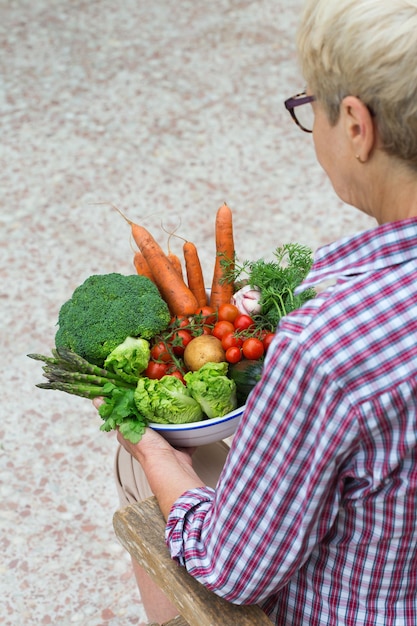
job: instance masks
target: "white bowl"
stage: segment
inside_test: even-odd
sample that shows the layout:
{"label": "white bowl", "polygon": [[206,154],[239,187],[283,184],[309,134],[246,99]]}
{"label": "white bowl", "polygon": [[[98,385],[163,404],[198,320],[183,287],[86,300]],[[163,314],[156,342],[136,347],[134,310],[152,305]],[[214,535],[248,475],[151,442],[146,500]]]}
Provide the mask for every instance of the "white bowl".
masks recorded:
{"label": "white bowl", "polygon": [[235,432],[245,407],[241,406],[222,417],[208,419],[197,422],[185,424],[167,424],[149,423],[149,426],[163,436],[171,445],[179,447],[191,447],[210,444],[231,436]]}

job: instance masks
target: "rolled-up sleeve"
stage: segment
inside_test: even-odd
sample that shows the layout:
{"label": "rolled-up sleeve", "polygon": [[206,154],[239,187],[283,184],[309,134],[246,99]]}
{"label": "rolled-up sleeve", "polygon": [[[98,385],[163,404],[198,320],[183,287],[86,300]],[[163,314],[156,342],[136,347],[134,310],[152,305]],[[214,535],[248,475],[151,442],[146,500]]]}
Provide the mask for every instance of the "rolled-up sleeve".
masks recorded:
{"label": "rolled-up sleeve", "polygon": [[194,541],[198,541],[201,535],[201,528],[211,508],[214,497],[214,490],[208,487],[185,492],[177,501],[171,511],[167,522],[165,536],[167,545],[169,545],[172,558],[176,559],[181,565],[185,566],[184,551],[184,546]]}

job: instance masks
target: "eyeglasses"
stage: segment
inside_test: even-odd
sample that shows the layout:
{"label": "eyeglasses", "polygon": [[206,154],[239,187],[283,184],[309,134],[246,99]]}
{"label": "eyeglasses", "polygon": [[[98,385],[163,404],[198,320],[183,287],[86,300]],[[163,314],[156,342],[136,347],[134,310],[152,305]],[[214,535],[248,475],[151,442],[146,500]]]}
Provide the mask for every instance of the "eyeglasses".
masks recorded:
{"label": "eyeglasses", "polygon": [[305,91],[286,100],[284,104],[296,124],[305,132],[312,133],[314,121],[314,113],[311,106],[305,107],[301,109],[297,109],[297,114],[295,111],[297,107],[301,107],[303,105],[310,104],[316,100],[315,96],[306,94]]}

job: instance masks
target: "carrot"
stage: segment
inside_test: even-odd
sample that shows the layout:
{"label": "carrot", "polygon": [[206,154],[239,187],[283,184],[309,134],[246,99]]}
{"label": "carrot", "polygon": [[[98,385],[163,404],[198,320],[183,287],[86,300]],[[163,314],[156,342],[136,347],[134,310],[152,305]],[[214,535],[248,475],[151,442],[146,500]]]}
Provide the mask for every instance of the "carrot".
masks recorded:
{"label": "carrot", "polygon": [[183,272],[181,262],[179,258],[175,253],[169,252],[167,256],[169,261],[180,276],[183,277]]}
{"label": "carrot", "polygon": [[145,258],[141,252],[137,251],[134,255],[133,262],[136,270],[139,275],[145,276],[153,280],[152,272]]}
{"label": "carrot", "polygon": [[202,269],[196,246],[192,242],[186,241],[183,246],[183,251],[185,263],[188,285],[196,298],[197,302],[199,308],[207,305],[207,296]]}
{"label": "carrot", "polygon": [[197,302],[195,297],[182,278],[174,268],[162,249],[149,232],[143,227],[135,223],[131,223],[132,236],[152,270],[154,281],[161,293],[169,308],[172,315],[179,316],[187,316],[193,314],[197,306]]}
{"label": "carrot", "polygon": [[128,219],[117,207],[112,205],[128,223],[130,225],[132,235],[140,251],[143,255],[152,271],[153,279],[161,294],[167,304],[172,315],[180,317],[185,317],[194,313],[197,307],[197,302],[195,297],[182,278],[176,271],[168,259],[165,253],[148,230]]}
{"label": "carrot", "polygon": [[225,203],[217,211],[215,223],[215,234],[216,256],[210,298],[210,306],[216,309],[222,304],[230,302],[233,295],[233,283],[225,281],[224,276],[224,269],[222,265],[222,260],[232,264],[230,268],[233,270],[234,259],[235,255],[233,232],[232,211]]}

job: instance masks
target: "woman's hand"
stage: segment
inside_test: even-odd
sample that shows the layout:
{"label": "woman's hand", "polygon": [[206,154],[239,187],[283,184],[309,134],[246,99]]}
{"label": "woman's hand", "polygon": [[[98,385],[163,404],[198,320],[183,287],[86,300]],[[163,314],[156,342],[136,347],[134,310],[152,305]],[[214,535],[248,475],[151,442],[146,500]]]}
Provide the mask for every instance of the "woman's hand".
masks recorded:
{"label": "woman's hand", "polygon": [[161,458],[161,460],[170,456],[174,458],[181,464],[192,466],[191,457],[196,448],[189,448],[175,449],[159,434],[151,428],[146,428],[145,432],[139,442],[135,444],[124,438],[120,431],[117,431],[117,438],[120,444],[141,464],[145,463],[145,459],[149,456]]}
{"label": "woman's hand", "polygon": [[[152,491],[157,498],[163,515],[167,518],[172,505],[176,499],[189,489],[204,486],[204,484],[194,471],[192,467],[192,454],[196,448],[189,448],[175,449],[160,435],[151,428],[146,428],[145,432],[139,442],[135,444],[127,440],[117,430],[117,438],[119,442],[141,465],[148,481]],[[103,402],[102,398],[93,399],[93,405],[98,409]]]}
{"label": "woman's hand", "polygon": [[[175,449],[160,435],[152,429],[147,428],[139,443],[133,444],[128,440],[123,437],[119,431],[117,431],[117,438],[119,442],[139,463],[140,459],[148,449],[155,454],[163,452],[175,455],[181,461],[187,464],[191,465],[191,457],[196,448],[189,448]],[[103,404],[104,400],[101,396],[92,400],[92,402],[97,410]]]}

